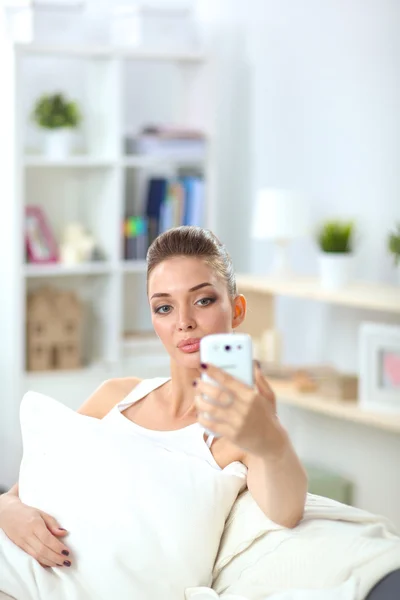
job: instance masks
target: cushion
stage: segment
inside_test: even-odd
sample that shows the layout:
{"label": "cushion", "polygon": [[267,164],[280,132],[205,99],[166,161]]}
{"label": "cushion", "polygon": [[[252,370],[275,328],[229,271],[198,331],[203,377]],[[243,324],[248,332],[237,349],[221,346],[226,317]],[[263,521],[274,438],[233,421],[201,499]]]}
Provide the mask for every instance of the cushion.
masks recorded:
{"label": "cushion", "polygon": [[242,483],[238,478],[212,467],[206,460],[158,445],[143,436],[132,434],[129,428],[117,429],[103,421],[81,415],[50,398],[34,392],[28,392],[23,399],[20,412],[23,446],[23,457],[20,469],[19,485],[21,501],[53,515],[70,532],[65,542],[71,550],[72,567],[45,569],[15,545],[0,530],[0,561],[5,568],[0,569],[0,591],[20,600],[81,600],[89,598],[126,600],[156,598],[176,600],[184,597],[185,588],[211,585],[212,570],[226,519]]}
{"label": "cushion", "polygon": [[[249,491],[245,491],[235,502],[225,528],[214,569],[213,589],[224,598],[226,594],[244,596],[249,600],[260,600],[276,593],[278,598],[288,590],[336,590],[338,594],[350,594],[351,600],[362,600],[373,586],[383,577],[400,566],[400,537],[391,522],[384,518],[350,506],[319,496],[308,494],[303,520],[295,529],[285,529],[266,518],[253,499]],[[300,596],[293,593],[293,600]]]}

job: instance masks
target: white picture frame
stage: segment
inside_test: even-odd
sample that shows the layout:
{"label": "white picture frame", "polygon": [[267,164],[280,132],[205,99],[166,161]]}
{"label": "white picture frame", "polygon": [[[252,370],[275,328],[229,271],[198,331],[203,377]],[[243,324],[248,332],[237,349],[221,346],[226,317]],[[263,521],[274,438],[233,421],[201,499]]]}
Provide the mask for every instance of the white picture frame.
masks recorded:
{"label": "white picture frame", "polygon": [[359,337],[359,404],[362,409],[378,412],[400,414],[400,326],[371,323],[363,323],[360,328]]}

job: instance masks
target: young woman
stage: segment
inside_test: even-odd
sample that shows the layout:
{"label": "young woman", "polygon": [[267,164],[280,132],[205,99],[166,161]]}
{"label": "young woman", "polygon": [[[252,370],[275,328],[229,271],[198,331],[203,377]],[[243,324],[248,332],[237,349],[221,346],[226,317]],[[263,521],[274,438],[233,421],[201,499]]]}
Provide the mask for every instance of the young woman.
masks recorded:
{"label": "young woman", "polygon": [[[225,248],[210,231],[193,227],[181,227],[168,231],[157,238],[148,251],[147,289],[154,329],[170,356],[171,378],[140,381],[134,377],[105,381],[79,409],[82,414],[101,419],[114,419],[117,412],[123,414],[132,430],[179,445],[184,451],[197,452],[208,460],[211,468],[241,470],[250,491],[259,506],[270,519],[287,527],[293,527],[302,519],[307,489],[306,475],[285,431],[276,416],[274,394],[256,364],[253,389],[213,366],[199,364],[199,340],[207,334],[231,332],[245,320],[246,300],[237,291],[232,262]],[[19,500],[17,483],[9,492],[0,498],[0,527],[13,542],[45,566],[70,566],[73,559],[63,539],[67,533],[52,516],[24,504]],[[199,379],[203,368],[218,385],[210,385]],[[202,445],[197,445],[199,428],[203,432]]]}

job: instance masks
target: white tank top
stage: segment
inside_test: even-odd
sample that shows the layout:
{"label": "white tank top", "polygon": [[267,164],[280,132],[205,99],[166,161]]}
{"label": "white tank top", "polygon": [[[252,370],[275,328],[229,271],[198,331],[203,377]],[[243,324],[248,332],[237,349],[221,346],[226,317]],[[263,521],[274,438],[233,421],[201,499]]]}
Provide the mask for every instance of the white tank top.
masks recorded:
{"label": "white tank top", "polygon": [[180,429],[169,431],[150,430],[139,425],[130,420],[122,414],[123,411],[148,395],[153,391],[168,382],[171,378],[157,378],[143,380],[128,394],[124,400],[116,405],[102,420],[109,425],[124,428],[137,435],[145,437],[158,445],[170,450],[180,451],[188,455],[193,455],[206,461],[213,467],[227,474],[231,474],[239,478],[242,482],[242,489],[246,485],[247,467],[239,461],[232,462],[222,470],[214,458],[210,449],[215,436],[210,433],[206,441],[204,437],[205,429],[197,422]]}

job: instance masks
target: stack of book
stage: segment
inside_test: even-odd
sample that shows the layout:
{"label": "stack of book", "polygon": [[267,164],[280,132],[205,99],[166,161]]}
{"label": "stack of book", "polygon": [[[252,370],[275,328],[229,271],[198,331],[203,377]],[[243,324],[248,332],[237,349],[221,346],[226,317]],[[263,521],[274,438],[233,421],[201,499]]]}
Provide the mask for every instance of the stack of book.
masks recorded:
{"label": "stack of book", "polygon": [[145,200],[145,214],[140,216],[127,216],[123,224],[124,246],[124,257],[128,260],[142,259],[146,257],[147,248],[158,235],[171,228],[184,225],[204,226],[205,216],[205,185],[202,177],[189,175],[179,178],[169,179],[162,177],[154,177],[149,180]]}
{"label": "stack of book", "polygon": [[159,157],[171,158],[178,157],[187,160],[203,160],[205,156],[206,146],[206,142],[205,135],[200,131],[185,128],[181,128],[162,126],[150,126],[143,128],[138,136],[126,136],[126,150],[127,154],[134,154],[151,155]]}
{"label": "stack of book", "polygon": [[148,220],[149,244],[161,233],[171,228],[183,225],[190,225],[203,226],[205,216],[204,212],[205,198],[205,187],[203,178],[196,176],[187,176],[169,180],[165,178],[152,178],[149,180],[146,204],[146,215]]}

